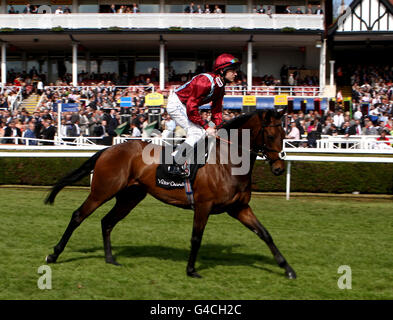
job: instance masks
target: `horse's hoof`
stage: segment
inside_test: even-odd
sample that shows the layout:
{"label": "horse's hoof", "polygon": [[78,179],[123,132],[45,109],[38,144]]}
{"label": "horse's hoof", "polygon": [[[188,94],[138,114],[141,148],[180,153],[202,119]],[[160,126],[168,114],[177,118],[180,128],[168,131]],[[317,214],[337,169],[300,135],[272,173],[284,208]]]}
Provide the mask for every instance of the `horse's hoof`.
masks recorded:
{"label": "horse's hoof", "polygon": [[296,274],[294,270],[288,270],[290,271],[286,271],[286,275],[288,279],[296,279],[297,275],[296,277]]}
{"label": "horse's hoof", "polygon": [[55,263],[57,259],[57,256],[53,255],[48,255],[45,259],[47,263]]}
{"label": "horse's hoof", "polygon": [[194,278],[202,278],[202,276],[198,273],[195,271],[191,272],[187,272],[187,275]]}
{"label": "horse's hoof", "polygon": [[117,260],[111,259],[110,260],[106,260],[106,263],[111,264],[117,266],[123,266],[116,261]]}

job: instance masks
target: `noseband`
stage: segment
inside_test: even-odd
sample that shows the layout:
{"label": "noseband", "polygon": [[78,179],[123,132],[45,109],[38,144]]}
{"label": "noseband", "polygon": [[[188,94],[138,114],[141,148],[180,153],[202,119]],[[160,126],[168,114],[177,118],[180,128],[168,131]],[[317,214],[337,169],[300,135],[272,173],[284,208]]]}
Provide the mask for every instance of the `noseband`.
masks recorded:
{"label": "noseband", "polygon": [[[261,127],[260,133],[262,134],[263,140],[263,144],[261,148],[262,149],[256,150],[258,151],[250,150],[254,153],[259,156],[261,156],[268,160],[270,164],[272,164],[277,161],[280,160],[285,160],[286,154],[284,150],[279,151],[272,149],[268,148],[265,141],[264,134],[264,128],[269,127],[278,127],[282,125],[280,124],[271,125],[263,124]],[[268,152],[276,152],[278,155],[278,159],[274,159],[274,160],[269,157]]]}

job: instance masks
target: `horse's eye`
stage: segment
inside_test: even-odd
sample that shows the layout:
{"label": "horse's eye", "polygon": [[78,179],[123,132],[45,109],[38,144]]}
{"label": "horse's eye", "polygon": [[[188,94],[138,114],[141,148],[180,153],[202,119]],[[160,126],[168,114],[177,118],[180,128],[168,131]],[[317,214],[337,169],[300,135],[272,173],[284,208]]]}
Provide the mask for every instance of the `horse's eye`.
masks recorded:
{"label": "horse's eye", "polygon": [[268,139],[271,141],[275,140],[274,139],[274,136],[272,135],[268,135]]}

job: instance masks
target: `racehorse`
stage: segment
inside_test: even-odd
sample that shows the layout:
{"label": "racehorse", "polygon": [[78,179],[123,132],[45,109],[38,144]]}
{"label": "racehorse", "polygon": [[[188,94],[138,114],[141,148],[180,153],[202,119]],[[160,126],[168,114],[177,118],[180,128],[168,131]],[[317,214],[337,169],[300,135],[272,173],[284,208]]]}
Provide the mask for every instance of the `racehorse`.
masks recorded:
{"label": "racehorse", "polygon": [[[250,135],[249,150],[250,167],[246,175],[232,175],[231,170],[235,165],[229,161],[224,164],[218,163],[212,164],[208,163],[199,169],[193,182],[194,200],[194,210],[193,227],[191,241],[191,249],[186,270],[188,276],[200,278],[195,268],[196,257],[201,244],[202,236],[210,214],[217,214],[225,212],[239,221],[266,242],[279,266],[285,269],[286,276],[291,279],[296,278],[296,273],[287,262],[274,243],[269,233],[256,217],[249,205],[251,197],[251,173],[257,155],[262,155],[269,161],[272,173],[280,176],[285,170],[285,165],[282,154],[283,140],[285,136],[281,121],[286,109],[279,111],[274,110],[264,111],[259,110],[239,116],[222,125],[222,129],[229,130],[235,129],[239,131],[248,128]],[[94,170],[90,193],[87,198],[77,210],[73,212],[72,217],[60,241],[54,248],[54,252],[46,258],[47,263],[54,263],[62,252],[75,229],[91,214],[99,207],[109,200],[115,197],[117,202],[101,221],[106,263],[118,264],[113,256],[110,236],[113,229],[118,222],[127,216],[129,212],[149,194],[165,203],[188,209],[192,208],[183,188],[179,189],[169,190],[156,186],[156,171],[159,163],[146,164],[142,158],[143,149],[149,144],[145,141],[134,140],[106,148],[96,153],[80,167],[61,179],[52,189],[45,202],[53,204],[55,197],[62,188],[75,182],[90,174]],[[218,139],[216,153],[220,152]]]}

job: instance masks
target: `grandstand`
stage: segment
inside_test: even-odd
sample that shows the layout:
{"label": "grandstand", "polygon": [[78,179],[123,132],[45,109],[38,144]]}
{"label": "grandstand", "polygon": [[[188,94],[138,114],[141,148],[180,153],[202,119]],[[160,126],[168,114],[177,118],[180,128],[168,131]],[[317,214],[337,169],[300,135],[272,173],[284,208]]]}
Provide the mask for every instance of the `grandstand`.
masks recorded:
{"label": "grandstand", "polygon": [[[110,2],[100,1],[87,5],[83,2],[71,1],[67,4],[71,9],[71,14],[53,14],[54,9],[58,7],[61,1],[56,1],[56,5],[43,1],[42,6],[52,7],[52,14],[23,14],[26,5],[2,5],[3,16],[0,21],[2,48],[8,71],[16,73],[29,72],[34,67],[37,74],[44,75],[45,85],[54,84],[60,79],[75,85],[82,82],[86,84],[97,83],[98,78],[110,80],[120,85],[137,84],[146,83],[148,76],[152,83],[163,90],[179,84],[192,74],[210,69],[215,56],[221,52],[229,51],[243,60],[243,70],[248,86],[263,84],[263,77],[281,80],[280,70],[285,64],[288,68],[299,69],[304,75],[301,81],[305,82],[308,75],[318,78],[310,81],[314,84],[319,83],[318,74],[320,62],[320,43],[324,28],[325,15],[313,14],[300,14],[284,15],[283,5],[275,4],[283,1],[271,1],[271,14],[253,14],[254,7],[260,7],[260,2],[252,1],[225,1],[221,4],[223,14],[194,14],[184,13],[190,3],[175,1],[137,1],[140,9],[138,14],[118,14],[104,13]],[[309,1],[294,2],[293,12],[298,5],[305,12]],[[12,6],[20,15],[7,14]],[[7,73],[3,72],[2,83],[7,83]],[[313,13],[319,8],[314,0]],[[115,3],[115,8],[121,6]]]}
{"label": "grandstand", "polygon": [[[149,116],[149,106],[144,103],[146,95],[155,92],[163,95],[164,100],[172,90],[198,73],[210,70],[215,57],[222,52],[229,52],[243,60],[241,73],[237,82],[227,87],[224,108],[226,117],[232,117],[240,112],[272,107],[274,95],[289,95],[289,113],[318,114],[323,126],[330,113],[340,107],[352,117],[356,110],[362,110],[362,127],[373,105],[380,112],[373,120],[375,127],[380,128],[380,119],[387,126],[392,113],[392,66],[389,60],[392,54],[393,6],[389,0],[355,1],[336,18],[331,1],[314,1],[308,0],[288,1],[289,6],[280,1],[247,1],[227,0],[218,2],[219,12],[214,12],[215,2],[195,1],[195,8],[185,1],[163,0],[136,0],[136,5],[122,1],[44,1],[36,3],[2,1],[0,6],[1,80],[2,109],[10,109],[13,119],[31,120],[34,112],[39,113],[35,120],[40,124],[43,116],[60,130],[61,121],[84,121],[83,116],[99,119],[94,123],[99,125],[106,111],[114,107],[118,123],[135,120],[141,114],[145,114],[145,124],[162,118]],[[57,117],[56,108],[59,103],[70,104],[77,103],[80,110],[79,118],[70,112]],[[242,96],[256,96],[254,105],[244,105]],[[131,99],[131,109],[123,108],[121,103],[124,98]],[[91,131],[81,126],[80,136],[91,135]],[[199,12],[198,5],[211,12]],[[30,114],[27,118],[21,116],[23,110]],[[373,82],[369,89],[364,80]],[[18,126],[25,131],[26,123]],[[7,124],[3,113],[1,120]]]}

